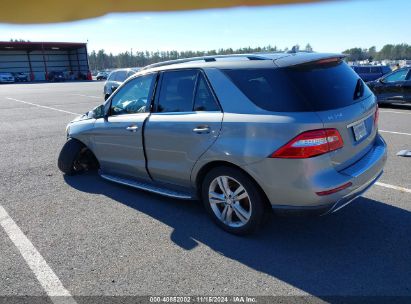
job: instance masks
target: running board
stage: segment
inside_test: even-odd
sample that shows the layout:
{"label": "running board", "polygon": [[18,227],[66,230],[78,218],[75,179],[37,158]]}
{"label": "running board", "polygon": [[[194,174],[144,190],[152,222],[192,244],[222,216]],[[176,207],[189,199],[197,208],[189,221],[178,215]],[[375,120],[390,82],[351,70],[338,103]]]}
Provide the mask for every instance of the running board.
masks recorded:
{"label": "running board", "polygon": [[195,198],[187,193],[180,192],[161,187],[155,186],[151,184],[138,181],[110,175],[106,174],[100,173],[100,176],[105,179],[110,181],[124,185],[154,193],[169,197],[187,200],[191,200]]}

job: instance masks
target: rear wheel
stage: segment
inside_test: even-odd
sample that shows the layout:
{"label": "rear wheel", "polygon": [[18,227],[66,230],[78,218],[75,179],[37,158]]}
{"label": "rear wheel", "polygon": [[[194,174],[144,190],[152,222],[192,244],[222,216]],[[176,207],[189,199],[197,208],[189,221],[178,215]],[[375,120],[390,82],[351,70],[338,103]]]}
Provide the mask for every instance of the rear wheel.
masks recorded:
{"label": "rear wheel", "polygon": [[207,211],[214,221],[223,229],[231,233],[238,234],[248,234],[254,232],[261,226],[264,216],[264,197],[252,179],[239,169],[228,167],[219,167],[211,170],[205,177],[202,184],[202,200]]}
{"label": "rear wheel", "polygon": [[76,139],[70,138],[64,145],[60,153],[58,160],[58,166],[60,170],[64,173],[68,175],[72,175],[83,172],[87,168],[87,164],[85,161],[88,156],[87,154],[90,153],[85,145]]}

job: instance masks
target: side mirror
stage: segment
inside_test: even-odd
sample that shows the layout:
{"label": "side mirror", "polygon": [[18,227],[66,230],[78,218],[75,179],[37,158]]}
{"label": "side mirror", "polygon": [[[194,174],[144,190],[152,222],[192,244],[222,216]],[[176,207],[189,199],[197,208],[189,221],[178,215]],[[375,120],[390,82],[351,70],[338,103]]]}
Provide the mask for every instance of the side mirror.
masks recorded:
{"label": "side mirror", "polygon": [[88,117],[96,119],[105,117],[105,109],[104,105],[99,105],[101,106],[98,106],[91,111],[88,112]]}
{"label": "side mirror", "polygon": [[86,113],[87,117],[91,119],[96,118],[96,114],[93,109],[92,111],[90,111]]}

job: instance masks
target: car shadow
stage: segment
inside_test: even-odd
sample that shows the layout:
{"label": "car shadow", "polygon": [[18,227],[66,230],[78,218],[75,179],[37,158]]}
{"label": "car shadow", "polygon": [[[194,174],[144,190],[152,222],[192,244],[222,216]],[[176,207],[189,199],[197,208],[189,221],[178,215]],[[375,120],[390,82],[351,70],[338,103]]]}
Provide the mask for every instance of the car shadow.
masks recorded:
{"label": "car shadow", "polygon": [[150,216],[173,228],[171,239],[175,244],[186,250],[194,249],[199,242],[227,257],[237,261],[251,268],[281,280],[312,295],[326,299],[330,296],[393,296],[404,295],[411,296],[411,212],[366,198],[360,198],[350,206],[333,215],[322,217],[272,217],[258,234],[246,237],[240,237],[228,234],[216,227],[206,214],[200,202],[170,199],[105,181],[96,174],[91,172],[80,176],[65,176],[65,180],[71,187],[84,192],[104,195],[118,202]]}
{"label": "car shadow", "polygon": [[381,108],[393,109],[406,110],[411,110],[411,104],[394,104],[396,103],[388,104],[382,104],[384,103],[377,105]]}

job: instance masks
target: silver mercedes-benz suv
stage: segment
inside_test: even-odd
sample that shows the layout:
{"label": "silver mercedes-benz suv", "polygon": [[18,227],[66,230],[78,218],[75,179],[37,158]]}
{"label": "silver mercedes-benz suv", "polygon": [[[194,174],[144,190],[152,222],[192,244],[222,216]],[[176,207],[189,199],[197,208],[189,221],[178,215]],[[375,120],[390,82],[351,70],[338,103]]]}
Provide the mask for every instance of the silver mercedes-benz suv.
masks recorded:
{"label": "silver mercedes-benz suv", "polygon": [[344,55],[311,53],[280,53],[204,57],[165,62],[148,66],[130,78],[113,93],[104,104],[74,120],[67,127],[67,141],[63,147],[58,160],[58,167],[66,174],[74,174],[89,169],[97,169],[102,178],[118,183],[179,199],[201,199],[208,213],[220,227],[232,233],[243,234],[255,231],[261,225],[264,215],[271,209],[275,211],[312,212],[320,214],[335,212],[362,194],[381,176],[386,159],[386,144],[378,132],[378,109],[375,97],[359,77],[343,60]]}

